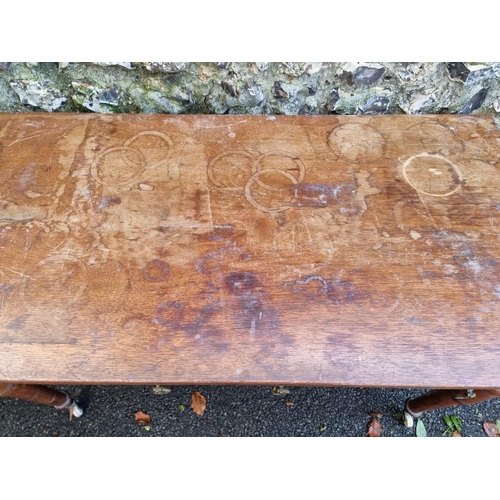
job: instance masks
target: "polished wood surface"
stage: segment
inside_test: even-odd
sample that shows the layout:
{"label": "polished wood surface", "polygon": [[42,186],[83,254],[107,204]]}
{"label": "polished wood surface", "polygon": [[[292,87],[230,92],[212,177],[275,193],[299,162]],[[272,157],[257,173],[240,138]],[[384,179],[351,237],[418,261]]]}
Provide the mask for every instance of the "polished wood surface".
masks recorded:
{"label": "polished wood surface", "polygon": [[344,385],[392,387],[500,387],[500,134],[491,118],[472,116],[224,116],[1,114],[0,119],[0,380],[13,382],[104,383],[230,383]]}

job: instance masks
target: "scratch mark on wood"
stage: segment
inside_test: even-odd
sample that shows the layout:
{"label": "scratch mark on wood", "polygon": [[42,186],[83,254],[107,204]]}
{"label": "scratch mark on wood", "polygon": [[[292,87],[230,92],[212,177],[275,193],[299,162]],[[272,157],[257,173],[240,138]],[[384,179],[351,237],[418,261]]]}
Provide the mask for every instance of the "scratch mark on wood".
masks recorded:
{"label": "scratch mark on wood", "polygon": [[210,224],[213,228],[214,226],[212,210],[212,207],[210,193],[210,189],[208,188],[206,189],[207,197],[207,203],[209,218]]}
{"label": "scratch mark on wood", "polygon": [[81,377],[79,377],[69,365],[68,363],[65,363],[65,365],[67,369],[73,376],[76,380],[81,381],[82,381]]}
{"label": "scratch mark on wood", "polygon": [[7,275],[2,271],[0,271],[0,274],[6,278],[10,283],[14,283],[14,281]]}
{"label": "scratch mark on wood", "polygon": [[382,231],[379,220],[377,214],[376,208],[376,203],[372,200],[370,200],[370,205],[372,208],[373,213],[378,227],[380,233]]}
{"label": "scratch mark on wood", "polygon": [[2,266],[0,266],[1,269],[4,269],[21,276],[25,278],[31,279],[35,281],[36,281],[36,279],[28,275],[15,271],[12,269]]}
{"label": "scratch mark on wood", "polygon": [[90,189],[90,184],[87,184],[83,189],[85,198],[86,198],[89,207],[93,214],[94,213],[95,213],[94,205],[93,205],[91,192]]}
{"label": "scratch mark on wood", "polygon": [[306,230],[308,236],[309,242],[311,245],[313,242],[309,226],[306,219],[304,217],[303,221],[303,225]]}
{"label": "scratch mark on wood", "polygon": [[17,143],[35,138],[44,136],[56,133],[59,135],[62,130],[66,130],[74,125],[73,123],[68,124],[70,125],[63,126],[65,125],[47,131],[35,132],[21,138],[17,139],[6,146],[9,147]]}
{"label": "scratch mark on wood", "polygon": [[230,127],[240,124],[245,123],[249,120],[242,120],[237,122],[220,125],[213,125],[211,122],[209,125],[199,124],[196,125],[197,128],[207,128],[211,129],[222,128],[232,128]]}
{"label": "scratch mark on wood", "polygon": [[418,190],[417,193],[417,194],[428,216],[427,218],[430,220],[435,229],[440,229],[436,223],[430,212],[424,199],[422,195]]}

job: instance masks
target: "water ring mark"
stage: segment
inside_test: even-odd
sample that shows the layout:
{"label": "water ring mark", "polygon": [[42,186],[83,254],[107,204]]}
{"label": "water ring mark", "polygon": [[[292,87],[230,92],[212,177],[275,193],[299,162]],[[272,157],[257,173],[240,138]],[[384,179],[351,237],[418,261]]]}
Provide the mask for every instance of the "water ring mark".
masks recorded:
{"label": "water ring mark", "polygon": [[[141,176],[145,169],[146,163],[146,159],[144,155],[140,150],[125,146],[114,147],[108,148],[97,155],[93,161],[91,167],[91,175],[98,183],[110,185],[121,186],[127,185],[135,181]],[[131,160],[130,156],[136,159]]]}
{"label": "water ring mark", "polygon": [[157,282],[162,281],[166,279],[169,273],[169,265],[161,259],[154,259],[147,264],[142,271],[142,274],[145,279],[150,282]]}
{"label": "water ring mark", "polygon": [[267,183],[259,183],[257,182],[262,175],[275,174],[282,176],[291,181],[293,185],[297,185],[299,183],[298,179],[286,170],[274,169],[264,169],[266,170],[261,170],[252,175],[248,180],[245,186],[245,196],[249,202],[251,204],[256,208],[262,211],[272,213],[284,211],[292,207],[292,203],[297,197],[297,189],[294,189],[294,194],[293,199],[288,202],[277,206],[278,207],[267,206],[255,200],[255,193],[252,195],[252,187],[257,184],[266,191],[273,193],[279,191],[283,192],[283,188],[271,186]]}
{"label": "water ring mark", "polygon": [[[142,131],[127,139],[124,143],[124,147],[131,147],[141,152],[146,159],[145,169],[151,169],[156,168],[167,163],[171,156],[174,146],[172,139],[166,134],[156,131]],[[155,137],[160,139],[160,143],[153,146],[146,144],[141,145],[141,142],[144,142],[144,138],[148,139],[155,138]],[[164,146],[160,145],[163,141]]]}
{"label": "water ring mark", "polygon": [[360,164],[367,164],[372,163],[380,159],[384,154],[384,147],[385,141],[383,136],[376,130],[372,127],[364,124],[355,123],[341,125],[333,129],[330,133],[327,140],[329,146],[333,153],[351,163]]}
{"label": "water ring mark", "polygon": [[56,255],[44,259],[36,264],[34,269],[23,281],[20,287],[21,298],[30,307],[40,308],[52,310],[64,310],[79,299],[87,287],[87,268],[78,258],[66,255]]}
{"label": "water ring mark", "polygon": [[[299,158],[287,153],[282,153],[278,154],[274,153],[266,153],[258,157],[259,166],[258,170],[278,170],[290,173],[292,175],[296,178],[299,183],[303,181],[306,171],[304,163]],[[273,187],[265,184],[259,177],[256,181],[259,186],[271,190],[280,190],[280,188]]]}
{"label": "water ring mark", "polygon": [[245,185],[249,177],[257,172],[260,167],[255,157],[249,153],[242,151],[228,151],[220,154],[214,157],[210,162],[208,166],[208,179],[217,187],[234,190],[242,189]]}
{"label": "water ring mark", "polygon": [[[440,155],[423,152],[407,159],[402,166],[403,171],[403,175],[407,183],[420,194],[438,197],[446,197],[454,194],[462,187],[464,180],[461,170],[451,161],[445,157]],[[429,161],[418,161],[419,158],[425,158]]]}
{"label": "water ring mark", "polygon": [[153,322],[162,326],[170,326],[176,329],[182,328],[182,324],[186,307],[185,304],[177,301],[173,301],[160,304],[157,309],[157,315],[154,319]]}
{"label": "water ring mark", "polygon": [[403,132],[403,139],[406,148],[411,147],[415,144],[419,146],[419,151],[430,151],[441,154],[446,156],[452,154],[459,154],[463,152],[464,146],[461,140],[457,134],[454,127],[449,127],[433,120],[426,120],[410,127]]}

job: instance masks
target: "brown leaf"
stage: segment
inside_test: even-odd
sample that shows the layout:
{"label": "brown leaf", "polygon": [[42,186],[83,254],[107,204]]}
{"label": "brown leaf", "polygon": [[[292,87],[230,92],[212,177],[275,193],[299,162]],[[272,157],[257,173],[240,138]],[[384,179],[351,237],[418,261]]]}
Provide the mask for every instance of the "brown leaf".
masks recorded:
{"label": "brown leaf", "polygon": [[71,422],[74,416],[74,408],[75,407],[71,406],[69,408],[69,419]]}
{"label": "brown leaf", "polygon": [[285,401],[285,404],[288,406],[294,406],[295,404],[294,402],[290,401]]}
{"label": "brown leaf", "polygon": [[191,405],[192,411],[201,416],[203,416],[204,413],[206,409],[206,400],[204,396],[199,392],[195,390],[192,394]]}
{"label": "brown leaf", "polygon": [[371,415],[376,418],[380,418],[384,415],[382,413],[378,412],[371,412]]}
{"label": "brown leaf", "polygon": [[147,424],[151,423],[151,419],[149,415],[147,413],[140,411],[139,411],[134,414],[135,418],[135,421],[141,424]]}
{"label": "brown leaf", "polygon": [[500,437],[500,433],[498,427],[492,422],[486,422],[484,423],[483,424],[483,428],[486,433],[489,437]]}
{"label": "brown leaf", "polygon": [[452,433],[451,437],[462,437],[462,435],[456,430]]}
{"label": "brown leaf", "polygon": [[368,436],[371,437],[380,437],[381,435],[382,430],[382,426],[380,422],[377,418],[372,418],[368,426]]}

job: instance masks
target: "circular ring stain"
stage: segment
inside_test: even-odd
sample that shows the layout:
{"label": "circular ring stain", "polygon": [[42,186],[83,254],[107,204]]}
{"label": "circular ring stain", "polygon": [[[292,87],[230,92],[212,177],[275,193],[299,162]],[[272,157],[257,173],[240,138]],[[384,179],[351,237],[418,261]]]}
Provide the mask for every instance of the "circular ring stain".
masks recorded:
{"label": "circular ring stain", "polygon": [[463,177],[459,168],[452,162],[448,159],[440,155],[435,155],[427,153],[423,153],[410,157],[403,165],[403,174],[408,184],[418,192],[422,194],[437,197],[444,197],[449,196],[457,192],[463,186]]}
{"label": "circular ring stain", "polygon": [[371,126],[356,123],[341,125],[332,130],[328,137],[328,144],[333,153],[338,156],[351,163],[362,164],[367,164],[372,163],[380,159],[384,153],[384,147],[385,141],[383,136]]}
{"label": "circular ring stain", "polygon": [[[280,212],[291,208],[291,204],[297,196],[297,191],[293,188],[299,181],[292,174],[285,170],[273,169],[267,169],[258,171],[250,177],[245,186],[245,195],[250,204],[260,210],[267,212]],[[267,176],[268,180],[259,184],[258,181],[263,176]],[[290,198],[290,193],[293,189],[293,194],[292,199],[285,201],[284,197]],[[284,186],[280,183],[284,180],[292,182]],[[272,185],[271,180],[275,182],[279,178],[279,185]]]}
{"label": "circular ring stain", "polygon": [[146,159],[140,150],[125,146],[108,148],[97,155],[91,165],[91,174],[94,179],[101,184],[114,185],[126,185],[138,179],[144,171],[146,163]]}
{"label": "circular ring stain", "polygon": [[259,170],[259,164],[253,155],[243,151],[232,151],[219,154],[211,160],[208,166],[208,176],[210,181],[216,186],[221,188],[238,189],[243,188],[250,176]]}

